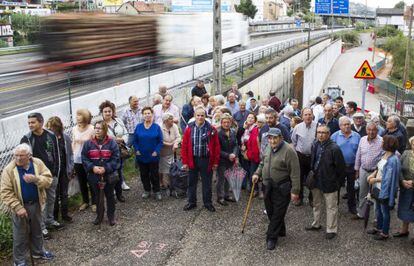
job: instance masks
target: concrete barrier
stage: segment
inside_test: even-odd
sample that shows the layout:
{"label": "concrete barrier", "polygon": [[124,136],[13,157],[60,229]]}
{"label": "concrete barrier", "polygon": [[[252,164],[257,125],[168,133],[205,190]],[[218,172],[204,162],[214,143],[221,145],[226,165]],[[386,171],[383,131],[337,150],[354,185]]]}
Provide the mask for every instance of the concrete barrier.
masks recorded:
{"label": "concrete barrier", "polygon": [[[256,96],[261,97],[267,97],[270,91],[275,91],[278,97],[283,100],[291,96],[293,81],[293,74],[296,69],[305,65],[307,58],[307,51],[305,48],[303,51],[299,52],[276,65],[265,73],[239,88],[244,93],[248,91],[253,91]],[[321,52],[331,45],[331,41],[328,39],[310,47],[310,54],[311,58],[320,56]],[[308,90],[306,86],[304,92]]]}
{"label": "concrete barrier", "polygon": [[342,42],[339,39],[324,49],[317,55],[304,65],[303,88],[303,105],[306,105],[309,98],[313,95],[319,95],[323,87],[325,81],[331,69],[341,53]]}

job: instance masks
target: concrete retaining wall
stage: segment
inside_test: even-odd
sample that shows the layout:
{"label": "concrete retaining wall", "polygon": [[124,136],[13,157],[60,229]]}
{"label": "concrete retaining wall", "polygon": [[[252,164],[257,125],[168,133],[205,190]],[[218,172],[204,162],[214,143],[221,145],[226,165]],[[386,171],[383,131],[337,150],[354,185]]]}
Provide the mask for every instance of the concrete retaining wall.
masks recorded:
{"label": "concrete retaining wall", "polygon": [[305,106],[308,102],[311,96],[315,96],[319,95],[323,87],[325,81],[331,69],[341,53],[342,43],[340,40],[337,40],[323,50],[316,56],[311,60],[305,64],[304,68],[303,83],[303,105]]}
{"label": "concrete retaining wall", "polygon": [[[258,98],[267,97],[270,91],[276,91],[276,95],[281,99],[285,100],[290,96],[293,82],[293,73],[298,67],[302,67],[306,64],[307,56],[307,50],[305,49],[277,65],[259,77],[253,80],[239,89],[244,93],[251,90]],[[326,40],[315,45],[310,48],[310,55],[311,59],[323,51],[330,46],[330,40]],[[324,80],[326,78],[320,77]]]}

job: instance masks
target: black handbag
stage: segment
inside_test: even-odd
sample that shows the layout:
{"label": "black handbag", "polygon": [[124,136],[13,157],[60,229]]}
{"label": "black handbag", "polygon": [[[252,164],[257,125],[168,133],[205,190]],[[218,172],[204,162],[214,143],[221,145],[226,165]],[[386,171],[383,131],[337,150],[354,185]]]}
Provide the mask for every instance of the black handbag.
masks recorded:
{"label": "black handbag", "polygon": [[371,197],[376,200],[378,201],[380,200],[379,197],[381,191],[378,187],[374,186],[373,186],[371,190]]}
{"label": "black handbag", "polygon": [[307,176],[305,181],[305,185],[311,190],[315,188],[316,188],[316,178],[315,174],[313,170],[310,170]]}

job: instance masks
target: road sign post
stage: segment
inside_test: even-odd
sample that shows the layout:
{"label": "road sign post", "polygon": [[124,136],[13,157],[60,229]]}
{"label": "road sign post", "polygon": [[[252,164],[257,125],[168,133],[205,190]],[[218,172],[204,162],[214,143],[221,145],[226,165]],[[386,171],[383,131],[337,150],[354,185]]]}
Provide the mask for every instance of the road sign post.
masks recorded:
{"label": "road sign post", "polygon": [[366,80],[369,79],[375,79],[376,77],[374,72],[369,64],[370,63],[366,60],[365,60],[358,70],[354,77],[356,79],[363,79],[362,88],[362,101],[361,108],[363,113],[365,113],[365,108],[366,94],[367,84]]}

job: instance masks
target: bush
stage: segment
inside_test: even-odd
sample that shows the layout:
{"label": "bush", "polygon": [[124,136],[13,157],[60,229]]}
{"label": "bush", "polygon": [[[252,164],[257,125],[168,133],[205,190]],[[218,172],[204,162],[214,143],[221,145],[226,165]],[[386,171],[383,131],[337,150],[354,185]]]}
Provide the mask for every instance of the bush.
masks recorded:
{"label": "bush", "polygon": [[359,34],[355,31],[348,31],[344,32],[339,32],[335,33],[334,38],[335,39],[342,39],[343,42],[346,43],[354,45],[359,45],[360,40],[359,39]]}
{"label": "bush", "polygon": [[356,22],[355,25],[356,30],[360,31],[363,30],[364,30],[365,24],[364,22]]}
{"label": "bush", "polygon": [[0,48],[3,48],[8,47],[8,43],[0,39]]}
{"label": "bush", "polygon": [[11,18],[12,22],[12,26],[14,31],[14,41],[15,45],[21,45],[36,44],[38,41],[38,33],[40,30],[40,17],[36,16],[21,14],[12,14]]}
{"label": "bush", "polygon": [[[407,38],[401,34],[393,37],[388,38],[383,48],[387,52],[391,53],[393,58],[393,69],[392,67],[391,77],[398,80],[402,80],[404,66],[405,64],[405,59],[407,44]],[[411,47],[410,51],[411,53],[411,60],[410,65],[413,66],[414,64],[414,47]],[[414,79],[414,68],[411,66],[409,73],[409,79],[412,80]]]}
{"label": "bush", "polygon": [[12,233],[12,227],[11,218],[2,213],[0,213],[0,257],[5,257],[10,255],[12,251],[13,238]]}
{"label": "bush", "polygon": [[389,25],[388,25],[378,28],[376,32],[378,38],[379,37],[392,37],[400,35],[402,35],[402,32],[394,27],[395,26]]}

